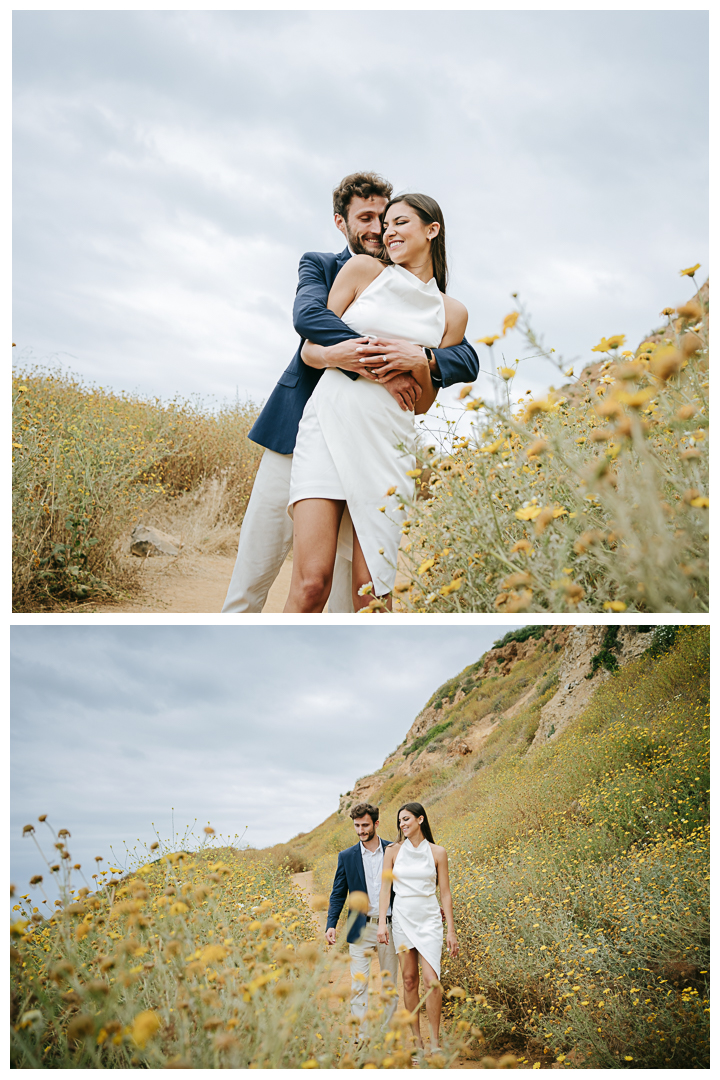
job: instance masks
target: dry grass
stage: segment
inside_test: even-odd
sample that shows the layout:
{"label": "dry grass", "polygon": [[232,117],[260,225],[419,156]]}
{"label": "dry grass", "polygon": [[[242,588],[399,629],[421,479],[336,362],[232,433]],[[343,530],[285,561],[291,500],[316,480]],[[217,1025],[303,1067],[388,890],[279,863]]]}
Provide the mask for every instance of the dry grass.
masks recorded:
{"label": "dry grass", "polygon": [[213,412],[195,403],[177,400],[166,403],[85,386],[71,375],[38,369],[16,371],[13,383],[13,610],[34,611],[132,591],[138,576],[117,558],[128,546],[133,526],[142,520],[179,534],[186,546],[206,552],[229,552],[235,542],[262,450],[246,438],[258,410],[250,403]]}
{"label": "dry grass", "polygon": [[[417,481],[429,484],[430,498],[407,508],[406,552],[412,580],[396,586],[400,604],[410,611],[704,612],[708,610],[709,539],[708,532],[708,343],[709,325],[707,290],[702,290],[686,305],[667,313],[667,324],[633,351],[622,351],[624,335],[602,340],[594,349],[606,357],[595,377],[584,371],[563,394],[552,391],[540,401],[526,395],[516,407],[506,401],[496,406],[461,394],[476,419],[471,436],[454,438],[448,451],[421,453]],[[532,353],[563,365],[541,344],[520,304],[512,325],[522,332]],[[510,386],[522,361],[498,368],[498,381]]]}
{"label": "dry grass", "polygon": [[[383,768],[373,800],[380,806],[382,836],[393,836],[396,811],[404,801],[417,800],[426,805],[436,839],[447,847],[461,955],[448,963],[447,978],[465,992],[455,998],[455,1018],[479,1032],[493,1052],[511,1045],[520,1060],[544,1054],[585,1067],[708,1068],[709,868],[709,628],[684,626],[671,646],[667,635],[656,635],[653,647],[601,685],[581,718],[545,747],[529,751],[540,705],[552,691],[538,675],[537,696],[494,729],[478,757],[400,778]],[[335,813],[317,829],[291,842],[314,866],[316,884],[329,889],[339,850],[353,843],[352,823]],[[456,735],[469,711],[501,693],[505,707],[525,693],[526,661],[519,661],[506,678],[489,677],[443,715],[453,720],[448,734]],[[549,675],[556,655],[540,644]]]}
{"label": "dry grass", "polygon": [[[398,992],[386,981],[371,995],[366,1042],[355,1043],[358,1022],[349,1013],[349,981],[342,978],[349,957],[318,938],[313,913],[285,867],[263,853],[224,846],[187,851],[168,850],[126,873],[116,866],[96,874],[79,889],[72,884],[82,867],[71,868],[67,831],[50,832],[54,864],[48,863],[49,874],[60,881],[61,898],[51,919],[42,916],[42,901],[34,904],[30,893],[43,892],[42,874],[31,879],[31,890],[18,900],[12,925],[11,1062],[14,1068],[407,1068],[413,1063],[410,1015],[400,1009],[385,1031],[381,1026],[385,1008]],[[449,1030],[444,1052],[432,1058],[432,1068],[451,1068],[463,1041]],[[325,909],[328,897],[318,897],[317,906]],[[26,833],[34,837],[34,826],[26,826]]]}

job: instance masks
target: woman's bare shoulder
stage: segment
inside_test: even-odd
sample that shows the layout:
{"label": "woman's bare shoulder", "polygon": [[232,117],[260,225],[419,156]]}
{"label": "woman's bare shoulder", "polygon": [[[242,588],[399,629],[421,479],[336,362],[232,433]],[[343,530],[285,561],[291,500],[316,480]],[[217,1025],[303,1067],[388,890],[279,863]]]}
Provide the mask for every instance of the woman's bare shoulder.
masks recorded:
{"label": "woman's bare shoulder", "polygon": [[442,294],[446,312],[448,319],[453,318],[459,320],[463,319],[467,324],[468,312],[465,306],[459,301],[445,294]]}
{"label": "woman's bare shoulder", "polygon": [[443,299],[445,307],[446,323],[445,332],[443,338],[443,346],[447,346],[461,343],[464,336],[468,320],[468,311],[460,301],[443,294]]}
{"label": "woman's bare shoulder", "polygon": [[443,846],[432,843],[429,843],[434,856],[437,858],[447,858],[447,851]]}
{"label": "woman's bare shoulder", "polygon": [[385,268],[385,264],[378,259],[369,255],[357,254],[350,258],[343,266],[338,274],[338,279],[342,275],[346,281],[350,281],[354,283],[368,283],[380,274]]}

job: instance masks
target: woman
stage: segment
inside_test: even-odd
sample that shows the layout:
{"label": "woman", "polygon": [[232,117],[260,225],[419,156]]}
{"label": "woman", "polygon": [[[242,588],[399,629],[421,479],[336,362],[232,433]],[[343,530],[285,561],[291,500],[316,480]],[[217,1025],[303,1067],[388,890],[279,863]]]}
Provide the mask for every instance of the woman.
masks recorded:
{"label": "woman", "polygon": [[[330,592],[336,549],[352,561],[355,611],[367,604],[362,592],[372,591],[390,611],[404,507],[414,495],[414,482],[406,473],[414,468],[414,415],[401,407],[382,384],[398,372],[392,364],[380,362],[368,378],[351,379],[337,369],[326,370],[308,402],[300,424],[293,460],[288,511],[293,518],[293,575],[285,612],[321,612]],[[329,294],[327,307],[366,338],[404,339],[429,349],[457,345],[463,340],[468,314],[463,305],[445,294],[447,275],[444,220],[439,205],[425,195],[404,195],[389,201],[383,217],[383,238],[386,260],[356,254],[340,270]],[[414,413],[426,413],[436,397],[427,358],[424,367],[412,370],[422,389]],[[306,363],[318,358],[319,348],[306,341],[301,354]]]}
{"label": "woman", "polygon": [[398,811],[398,841],[386,848],[383,866],[383,883],[380,896],[377,938],[379,943],[389,942],[386,921],[392,886],[394,893],[392,913],[393,937],[403,976],[405,1007],[414,1014],[413,1027],[418,1045],[422,1047],[417,1010],[419,1001],[419,965],[422,969],[424,985],[427,992],[426,1009],[431,1031],[431,1051],[439,1049],[439,1030],[442,999],[442,989],[439,982],[443,932],[441,910],[435,893],[438,888],[447,924],[447,948],[453,958],[458,956],[458,945],[454,925],[446,849],[435,844],[424,807],[416,802],[409,802]]}

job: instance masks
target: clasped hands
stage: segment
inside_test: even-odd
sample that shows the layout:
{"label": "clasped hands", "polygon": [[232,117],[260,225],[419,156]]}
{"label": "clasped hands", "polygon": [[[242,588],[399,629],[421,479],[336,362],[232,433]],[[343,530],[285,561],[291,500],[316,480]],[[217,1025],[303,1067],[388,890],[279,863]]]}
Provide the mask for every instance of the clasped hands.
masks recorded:
{"label": "clasped hands", "polygon": [[341,342],[325,349],[326,366],[341,368],[347,371],[353,371],[366,378],[384,385],[404,410],[412,410],[421,394],[421,386],[413,374],[428,366],[428,360],[421,346],[401,340],[361,337]]}

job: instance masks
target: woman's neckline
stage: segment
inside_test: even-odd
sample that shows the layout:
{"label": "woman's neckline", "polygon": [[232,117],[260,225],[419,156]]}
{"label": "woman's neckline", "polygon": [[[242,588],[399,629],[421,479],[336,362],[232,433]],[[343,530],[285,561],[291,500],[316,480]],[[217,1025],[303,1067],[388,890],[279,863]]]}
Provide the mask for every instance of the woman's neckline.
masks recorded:
{"label": "woman's neckline", "polygon": [[437,286],[435,277],[433,277],[427,282],[424,281],[415,274],[399,264],[395,263],[389,263],[386,269],[393,268],[401,272],[420,288],[434,290],[440,291]]}
{"label": "woman's neckline", "polygon": [[405,837],[405,841],[409,841],[410,847],[414,850],[418,850],[423,843],[428,842],[426,837],[423,837],[418,845],[413,845],[409,837]]}

